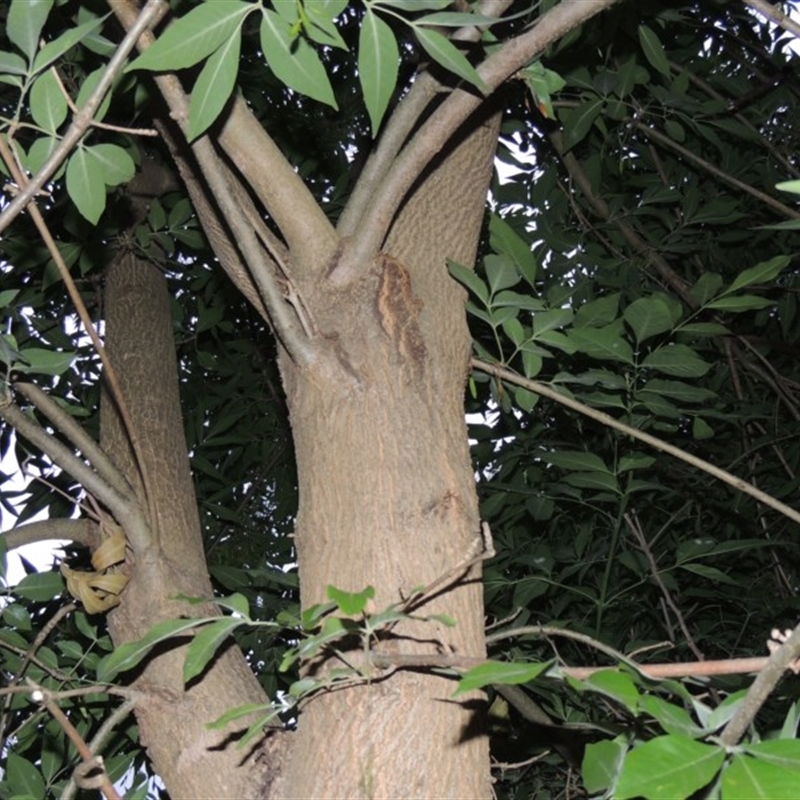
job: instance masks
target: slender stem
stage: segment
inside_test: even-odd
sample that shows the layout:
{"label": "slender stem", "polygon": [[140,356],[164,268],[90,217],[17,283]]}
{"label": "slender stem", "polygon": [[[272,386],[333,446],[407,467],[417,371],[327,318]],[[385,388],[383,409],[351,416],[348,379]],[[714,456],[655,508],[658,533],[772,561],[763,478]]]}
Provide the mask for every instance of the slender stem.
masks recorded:
{"label": "slender stem", "polygon": [[20,381],[14,384],[15,391],[21,394],[49,419],[57,429],[61,431],[77,449],[81,451],[101,477],[119,493],[133,500],[135,495],[131,486],[95,440],[66,412],[36,384]]}
{"label": "slender stem", "polygon": [[32,200],[36,194],[52,176],[64,160],[74,148],[93,121],[93,117],[103,100],[106,93],[123,67],[129,54],[135,46],[139,36],[167,10],[166,0],[148,0],[110,60],[105,72],[83,107],[75,116],[72,123],[58,145],[42,167],[24,186],[20,185],[20,192],[0,215],[0,233],[4,230],[10,223]]}
{"label": "slender stem", "polygon": [[620,422],[612,417],[571,398],[565,396],[548,386],[539,382],[524,378],[511,370],[473,358],[470,363],[476,369],[543,396],[647,444],[656,449],[673,456],[701,470],[777,511],[793,521],[800,523],[800,513],[749,483],[710,463],[656,437]]}

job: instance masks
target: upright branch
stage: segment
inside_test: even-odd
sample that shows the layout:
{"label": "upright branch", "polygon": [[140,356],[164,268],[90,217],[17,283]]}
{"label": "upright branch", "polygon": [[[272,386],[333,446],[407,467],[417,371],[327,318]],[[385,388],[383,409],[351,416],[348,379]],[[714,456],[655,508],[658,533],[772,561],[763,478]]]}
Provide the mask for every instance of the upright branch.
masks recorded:
{"label": "upright branch", "polygon": [[[411,187],[425,168],[447,143],[461,125],[485,100],[474,90],[457,88],[447,98],[417,130],[399,154],[387,174],[381,190],[367,210],[357,232],[333,275],[338,281],[345,282],[353,277],[360,265],[368,262],[380,249],[400,205]],[[479,76],[490,90],[494,90],[531,61],[548,46],[577,26],[613,5],[620,0],[563,0],[543,15],[532,28],[507,42],[485,60],[477,69]]]}

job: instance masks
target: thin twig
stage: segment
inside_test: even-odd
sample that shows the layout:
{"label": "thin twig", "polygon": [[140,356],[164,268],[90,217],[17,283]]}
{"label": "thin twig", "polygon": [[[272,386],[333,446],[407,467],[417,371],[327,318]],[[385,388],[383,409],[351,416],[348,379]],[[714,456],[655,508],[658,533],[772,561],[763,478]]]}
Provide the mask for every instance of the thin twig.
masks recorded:
{"label": "thin twig", "polygon": [[0,215],[0,233],[4,230],[10,223],[32,200],[78,143],[81,138],[92,123],[94,115],[103,101],[106,93],[125,64],[127,57],[134,47],[140,35],[166,11],[167,7],[165,0],[148,0],[110,60],[102,77],[81,110],[76,114],[70,126],[51,155],[37,173],[25,185],[15,178],[20,190],[14,199]]}
{"label": "thin twig", "polygon": [[495,552],[491,530],[487,522],[483,522],[480,537],[473,541],[469,551],[461,561],[405,600],[401,607],[402,612],[408,612],[425,604],[440,589],[449,585],[466,573],[470,568],[476,564],[494,557]]}
{"label": "thin twig", "polygon": [[636,539],[648,562],[652,576],[660,590],[664,600],[675,615],[688,646],[700,661],[704,661],[704,656],[697,646],[689,630],[682,613],[678,607],[662,578],[654,556],[639,522],[633,514],[625,512],[623,517],[630,531]]}
{"label": "thin twig", "polygon": [[537,381],[526,379],[509,369],[473,358],[471,362],[473,368],[543,396],[595,420],[608,427],[619,431],[683,461],[709,474],[737,490],[750,496],[796,522],[800,523],[800,512],[788,506],[744,480],[654,436],[625,424],[606,414],[562,394],[550,387]]}
{"label": "thin twig", "polygon": [[133,501],[135,494],[129,483],[100,446],[70,415],[36,384],[22,381],[18,381],[13,384],[15,391],[21,394],[49,419],[70,441],[77,449],[81,451],[101,477],[120,493]]}
{"label": "thin twig", "polygon": [[792,667],[800,656],[800,625],[798,625],[780,647],[775,650],[757,676],[750,687],[743,701],[738,707],[720,736],[722,743],[731,748],[737,744],[761,707],[786,671]]}
{"label": "thin twig", "polygon": [[743,2],[765,17],[781,27],[800,39],[800,24],[788,15],[777,5],[773,6],[764,0],[743,0]]}
{"label": "thin twig", "polygon": [[[148,508],[152,502],[152,483],[147,474],[146,463],[141,454],[141,447],[114,369],[79,292],[51,233],[35,202],[31,201],[28,205],[28,210],[40,235],[64,282],[73,305],[102,363],[105,376],[121,417],[136,458],[136,465],[141,475]],[[128,503],[127,517],[117,517],[118,521],[126,524],[126,532],[130,527],[132,534],[131,541],[142,553],[149,548],[152,542],[152,534],[147,526],[147,522],[138,511],[138,503]],[[0,154],[18,185],[24,186],[27,181],[19,169],[4,140],[0,137]],[[155,515],[151,509],[151,518],[155,519]]]}
{"label": "thin twig", "polygon": [[[101,774],[96,784],[92,782],[92,788],[98,788],[108,800],[122,800],[104,770],[102,758],[94,754],[78,731],[72,724],[66,715],[52,698],[51,693],[31,681],[27,680],[32,690],[31,695],[32,699],[44,706],[51,715],[59,724],[75,747],[82,759],[86,772],[101,769]],[[75,773],[80,774],[81,770],[77,768]]]}
{"label": "thin twig", "polygon": [[[110,716],[106,718],[98,731],[89,743],[90,750],[95,754],[101,753],[117,727],[136,708],[136,700],[129,699],[114,710]],[[79,786],[73,775],[62,793],[60,800],[71,800],[76,796]]]}

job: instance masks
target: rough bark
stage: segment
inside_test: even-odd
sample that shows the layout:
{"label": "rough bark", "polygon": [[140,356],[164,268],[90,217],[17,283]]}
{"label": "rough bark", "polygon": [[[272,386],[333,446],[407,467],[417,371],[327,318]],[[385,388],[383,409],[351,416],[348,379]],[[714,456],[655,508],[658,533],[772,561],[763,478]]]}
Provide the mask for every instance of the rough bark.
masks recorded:
{"label": "rough bark", "polygon": [[[471,120],[468,137],[424,177],[396,219],[383,254],[356,282],[340,288],[321,281],[301,288],[322,334],[335,339],[340,358],[356,382],[335,383],[285,362],[283,368],[298,463],[300,503],[296,535],[303,605],[322,602],[327,584],[355,592],[370,584],[376,588],[374,610],[379,610],[452,569],[476,543],[480,527],[463,411],[463,396],[470,346],[463,305],[463,293],[447,274],[446,257],[470,264],[474,258],[497,135],[496,121]],[[396,673],[365,686],[331,693],[311,701],[301,714],[284,789],[286,797],[396,798],[400,797],[473,798],[490,796],[488,748],[483,728],[481,696],[453,699],[454,681],[422,671]],[[477,569],[418,611],[422,614],[447,613],[458,621],[454,629],[435,622],[403,623],[378,648],[394,653],[456,652],[480,657],[484,652],[482,590]],[[330,664],[314,663],[310,671],[324,671]]]}
{"label": "rough bark", "polygon": [[[212,591],[206,568],[199,520],[189,467],[178,393],[178,376],[166,282],[157,269],[127,253],[108,268],[105,295],[105,340],[137,433],[147,475],[157,478],[148,485],[156,557],[143,562],[133,556],[132,575],[120,607],[110,615],[109,624],[115,644],[139,638],[157,621],[186,614],[213,613],[214,606],[198,609],[174,601],[177,594],[211,597]],[[268,761],[236,748],[229,732],[209,731],[204,725],[234,706],[266,699],[239,649],[229,646],[202,677],[186,689],[181,676],[186,647],[173,646],[149,661],[135,683],[146,698],[135,708],[141,739],[173,798],[231,798],[258,797],[267,779]],[[101,444],[143,496],[140,472],[112,400],[106,394],[102,400]]]}

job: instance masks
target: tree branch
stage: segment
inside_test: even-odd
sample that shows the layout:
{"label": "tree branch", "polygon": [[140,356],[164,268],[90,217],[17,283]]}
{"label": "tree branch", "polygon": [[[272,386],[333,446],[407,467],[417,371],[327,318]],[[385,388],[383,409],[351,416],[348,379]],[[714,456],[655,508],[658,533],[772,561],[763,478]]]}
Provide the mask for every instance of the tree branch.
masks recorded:
{"label": "tree branch", "polygon": [[118,492],[131,501],[135,500],[134,490],[96,441],[66,412],[39,387],[32,383],[19,381],[14,383],[14,390],[23,396],[49,419],[87,459],[100,476],[104,480]]}
{"label": "tree branch", "polygon": [[[375,197],[361,222],[358,232],[340,260],[340,266],[334,273],[337,281],[345,282],[351,279],[365,263],[369,263],[381,247],[396,213],[406,194],[426,166],[443,147],[458,128],[485,100],[472,90],[456,89],[417,131],[399,155],[386,176],[381,192]],[[613,5],[620,0],[563,0],[542,16],[534,27],[505,43],[500,49],[484,60],[476,70],[486,84],[492,91],[527,64],[546,47],[580,24]]]}
{"label": "tree branch", "polygon": [[110,485],[63,444],[45,431],[40,425],[29,417],[13,402],[7,401],[0,409],[0,414],[18,433],[37,447],[57,465],[79,482],[112,512],[118,523],[124,528],[127,538],[138,555],[142,556],[151,550],[153,545],[152,535],[139,503],[128,498]]}
{"label": "tree branch", "polygon": [[[270,262],[260,245],[252,226],[238,205],[221,160],[208,136],[203,134],[190,145],[199,167],[234,238],[263,301],[280,342],[295,362],[308,366],[319,360],[290,304],[286,302]],[[153,77],[170,110],[172,116],[185,134],[187,128],[189,103],[181,83],[175,75],[161,74]],[[135,6],[131,0],[108,0],[109,5],[125,27],[134,18]],[[261,131],[260,144],[264,144],[265,132],[245,107],[236,130],[246,129],[249,137],[256,136],[256,128]],[[295,193],[278,190],[278,194],[285,205],[279,204],[278,213],[284,216],[287,206],[291,209],[288,217],[297,212],[292,205]],[[154,42],[151,32],[144,32],[138,42],[139,51],[143,52]],[[315,238],[315,229],[304,228],[303,237]],[[258,164],[251,164],[252,169],[264,170],[266,166],[263,157]],[[284,165],[294,174],[293,184],[299,179],[281,154]],[[332,227],[325,221],[329,232],[335,237]],[[252,126],[244,125],[251,118]],[[273,163],[270,168],[281,169]],[[276,210],[268,206],[271,213]]]}
{"label": "tree branch", "polygon": [[720,736],[721,742],[730,748],[736,745],[768,697],[784,674],[800,657],[800,625],[798,625],[780,647],[773,652],[767,663],[754,680],[743,701],[738,707]]}
{"label": "tree branch", "polygon": [[[342,237],[354,235],[362,218],[378,193],[392,163],[431,100],[443,89],[442,83],[427,69],[416,75],[410,89],[391,114],[385,125],[375,146],[368,159],[339,220],[337,230]],[[476,9],[477,14],[498,18],[511,4],[511,0],[482,0]],[[471,42],[478,41],[484,29],[480,26],[466,26],[456,31],[452,36],[453,40]]]}
{"label": "tree branch", "polygon": [[800,38],[800,25],[788,15],[778,6],[771,5],[764,0],[743,0],[744,4],[749,6],[759,13],[795,36]]}
{"label": "tree branch", "polygon": [[141,12],[137,11],[132,20],[127,33],[110,60],[105,72],[83,107],[75,116],[69,128],[51,155],[37,173],[28,182],[26,186],[20,186],[20,191],[0,216],[0,233],[4,230],[16,216],[20,213],[42,187],[52,176],[66,157],[70,154],[92,122],[95,114],[116,77],[123,67],[128,55],[134,47],[140,35],[163,16],[168,7],[165,0],[148,0]]}
{"label": "tree branch", "polygon": [[68,540],[85,546],[91,549],[96,548],[101,542],[101,538],[98,524],[90,518],[81,519],[63,519],[45,520],[29,523],[5,532],[1,535],[4,540],[8,551],[30,544],[50,540]]}
{"label": "tree branch", "polygon": [[[339,248],[339,241],[332,226],[307,187],[280,150],[252,113],[242,98],[237,96],[233,101],[228,119],[224,123],[218,138],[218,142],[256,194],[282,233],[298,264],[307,265],[328,262]],[[177,78],[165,75],[154,75],[154,79],[172,112],[185,132],[188,105],[185,94]],[[125,29],[130,30],[139,11],[134,0],[107,0],[109,6]],[[145,31],[139,39],[139,48],[142,52],[156,40],[150,31]]]}
{"label": "tree branch", "polygon": [[737,179],[676,142],[660,132],[638,122],[634,126],[648,138],[657,142],[663,146],[671,149],[687,160],[726,183],[758,199],[787,218],[794,219],[800,218],[800,213],[782,203],[775,198]]}
{"label": "tree branch", "polygon": [[788,506],[744,480],[654,436],[627,425],[604,413],[583,404],[558,392],[545,384],[524,378],[511,370],[473,358],[471,362],[473,368],[521,387],[554,401],[597,421],[606,426],[645,443],[658,450],[671,455],[703,471],[743,493],[772,508],[793,521],[800,523],[800,512]]}

